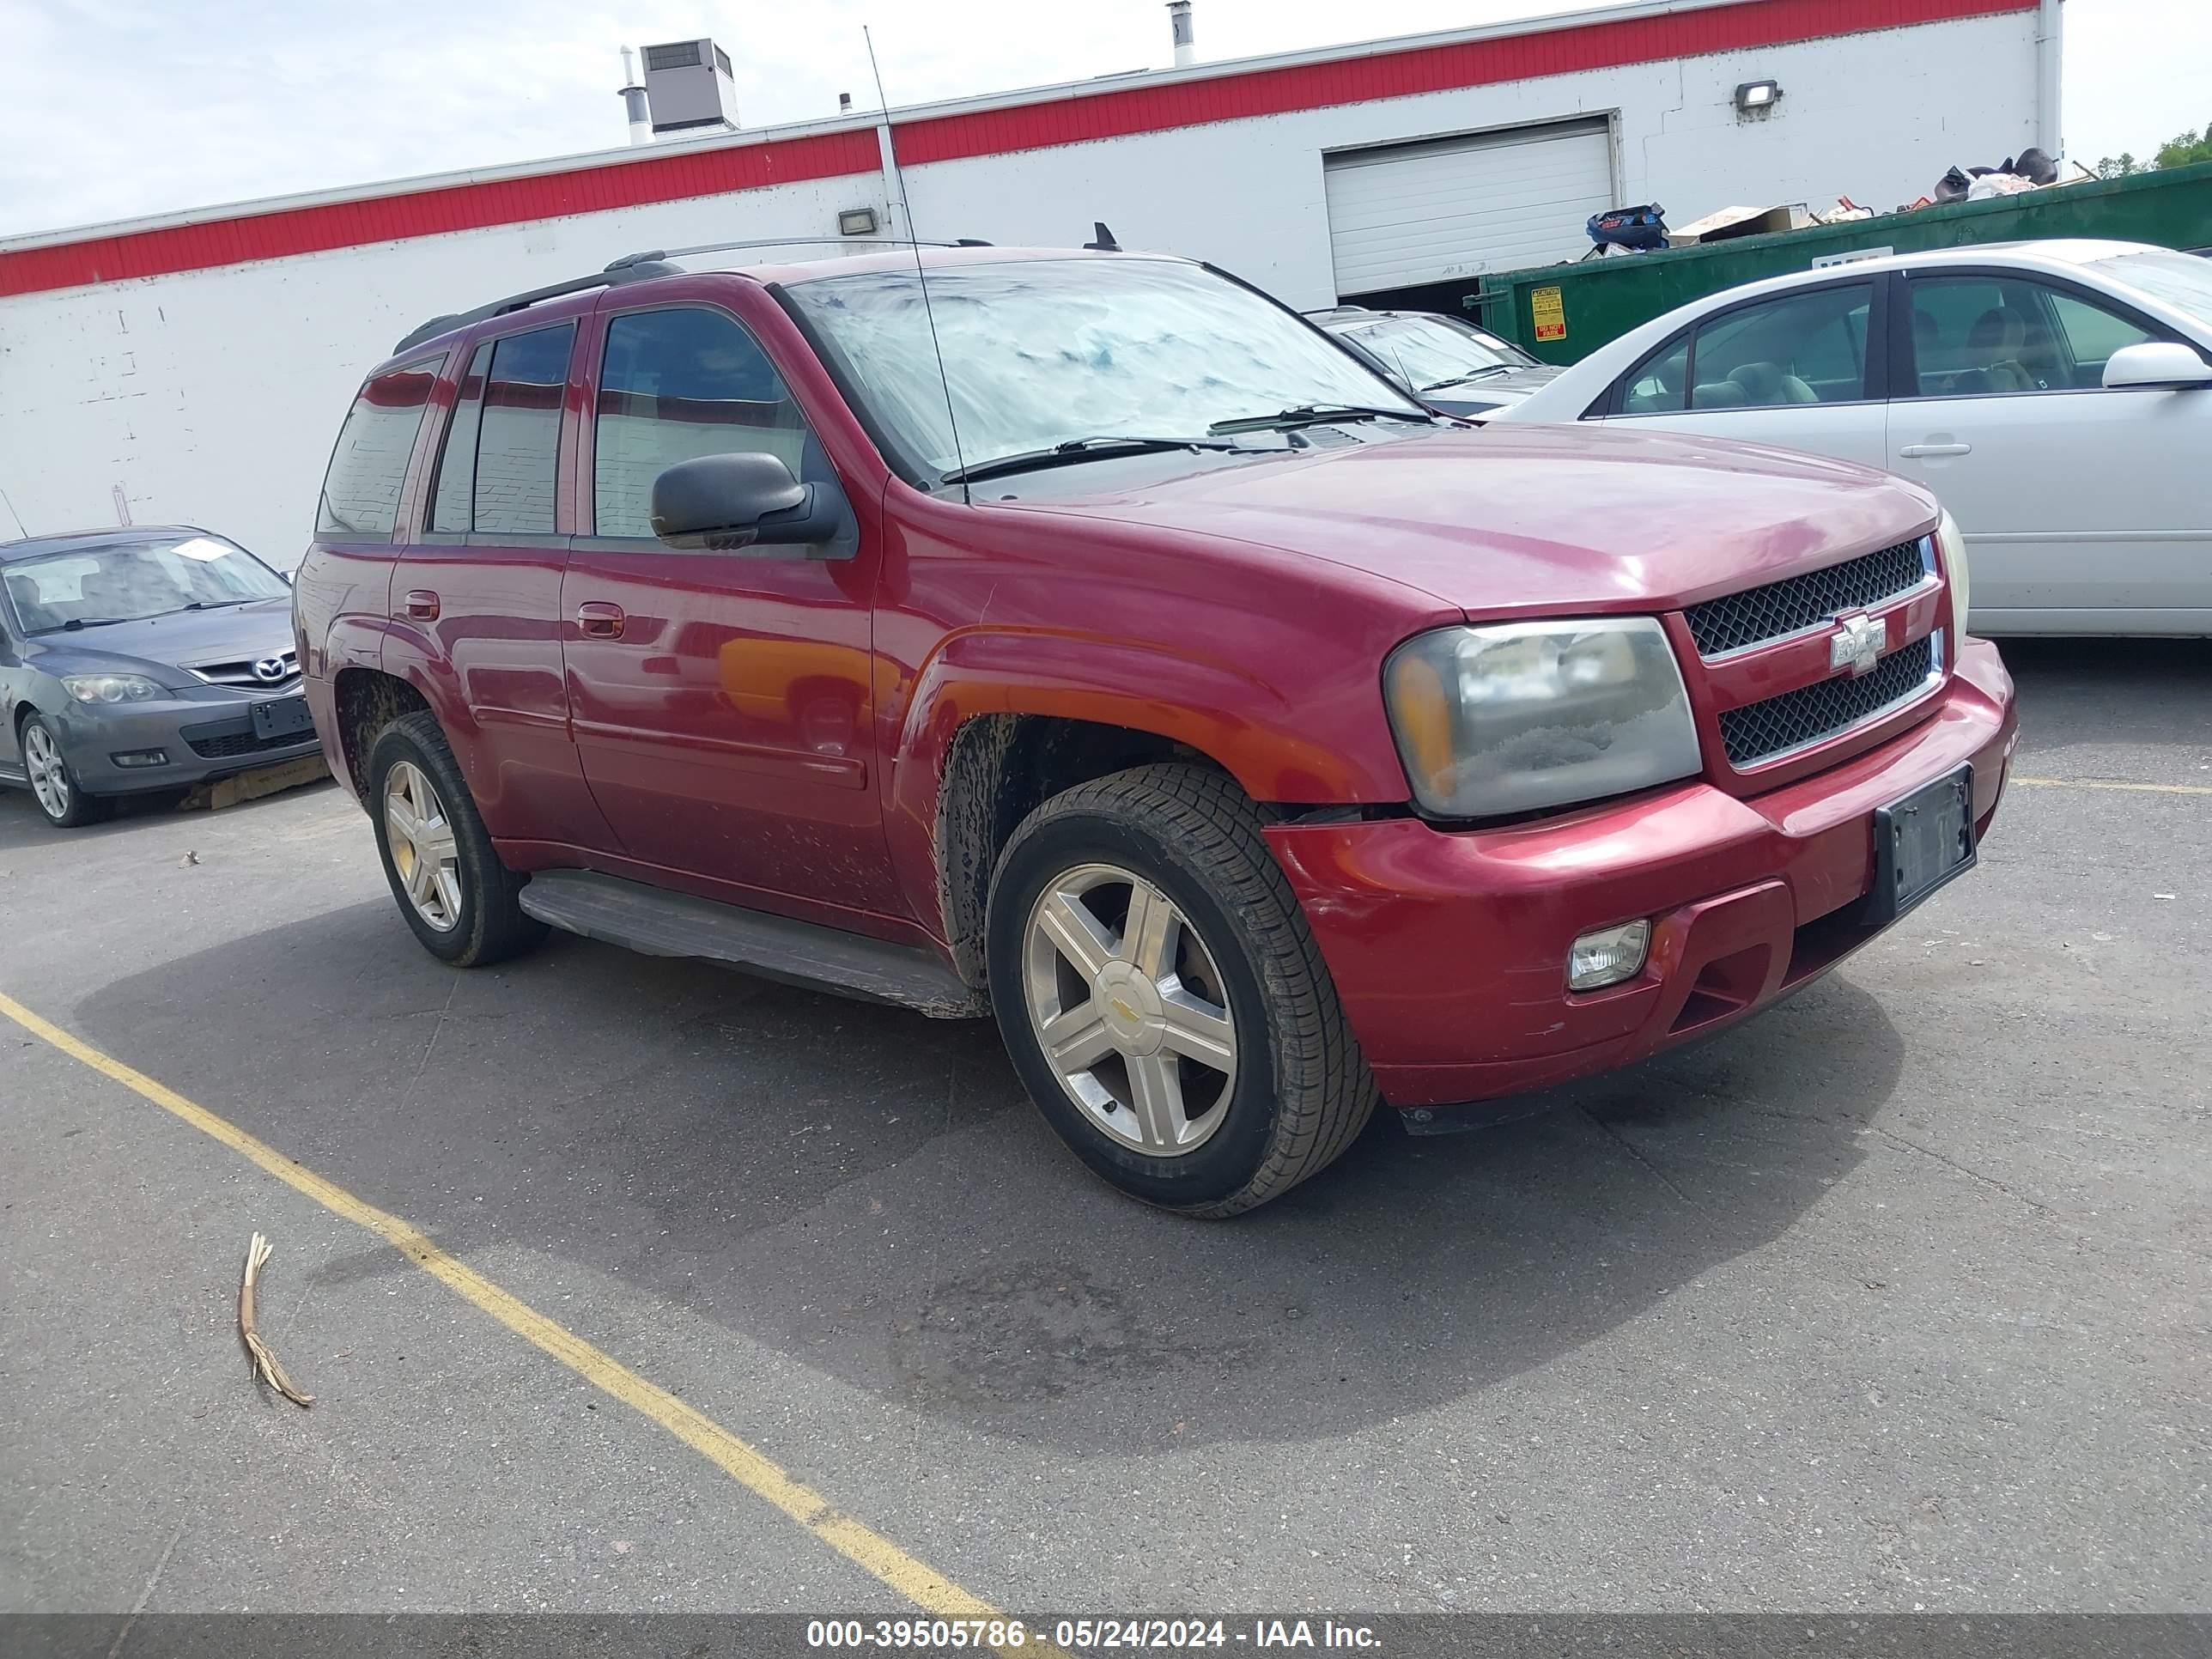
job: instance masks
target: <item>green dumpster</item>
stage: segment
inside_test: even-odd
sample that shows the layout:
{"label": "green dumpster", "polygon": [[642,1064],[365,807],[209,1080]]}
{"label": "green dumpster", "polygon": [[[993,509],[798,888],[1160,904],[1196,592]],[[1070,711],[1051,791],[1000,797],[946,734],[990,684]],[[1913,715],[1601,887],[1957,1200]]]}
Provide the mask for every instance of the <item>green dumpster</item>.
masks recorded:
{"label": "green dumpster", "polygon": [[1471,319],[1551,362],[1567,364],[1676,306],[1745,283],[1797,271],[1839,256],[1910,252],[1976,244],[2066,237],[2106,238],[2196,250],[2212,246],[2212,161],[2126,178],[2051,187],[1983,202],[1952,204],[1865,219],[1661,251],[1493,274],[1461,301]]}

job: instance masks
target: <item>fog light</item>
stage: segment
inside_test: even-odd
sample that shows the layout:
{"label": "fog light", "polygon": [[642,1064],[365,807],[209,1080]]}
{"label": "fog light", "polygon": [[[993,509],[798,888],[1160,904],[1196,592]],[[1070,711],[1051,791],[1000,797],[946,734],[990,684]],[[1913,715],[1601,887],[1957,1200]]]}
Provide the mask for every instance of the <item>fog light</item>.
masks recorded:
{"label": "fog light", "polygon": [[125,768],[139,768],[165,765],[169,762],[164,749],[151,749],[140,750],[112,753],[110,759],[116,766]]}
{"label": "fog light", "polygon": [[1648,920],[1640,920],[1583,934],[1574,941],[1568,961],[1568,988],[1573,991],[1589,991],[1612,986],[1633,977],[1644,965],[1651,928]]}

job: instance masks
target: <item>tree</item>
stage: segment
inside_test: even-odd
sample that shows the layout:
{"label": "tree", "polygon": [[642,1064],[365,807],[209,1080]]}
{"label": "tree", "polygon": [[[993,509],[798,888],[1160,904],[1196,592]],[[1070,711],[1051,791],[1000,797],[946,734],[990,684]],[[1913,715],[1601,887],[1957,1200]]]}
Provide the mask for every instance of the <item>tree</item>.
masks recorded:
{"label": "tree", "polygon": [[2208,124],[2201,133],[2196,131],[2185,131],[2160,148],[2156,155],[2154,165],[2160,168],[2179,167],[2199,161],[2212,161],[2212,124]]}
{"label": "tree", "polygon": [[2212,160],[2212,124],[2209,124],[2201,131],[2186,131],[2161,146],[2148,162],[2139,161],[2130,152],[2123,152],[2119,156],[2102,158],[2094,169],[2100,177],[2109,179],[2131,176],[2157,169],[2179,167]]}

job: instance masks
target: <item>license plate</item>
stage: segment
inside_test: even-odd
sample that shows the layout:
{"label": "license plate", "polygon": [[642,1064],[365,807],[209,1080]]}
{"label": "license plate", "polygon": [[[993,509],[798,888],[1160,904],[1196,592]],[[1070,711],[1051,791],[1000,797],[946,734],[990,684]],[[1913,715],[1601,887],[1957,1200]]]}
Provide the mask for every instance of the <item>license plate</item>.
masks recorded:
{"label": "license plate", "polygon": [[1877,926],[1894,920],[1977,861],[1973,823],[1972,767],[1966,766],[1875,811],[1874,817],[1875,884],[1867,899],[1867,921]]}
{"label": "license plate", "polygon": [[314,727],[305,697],[270,699],[254,704],[250,712],[255,737],[265,740],[312,732]]}

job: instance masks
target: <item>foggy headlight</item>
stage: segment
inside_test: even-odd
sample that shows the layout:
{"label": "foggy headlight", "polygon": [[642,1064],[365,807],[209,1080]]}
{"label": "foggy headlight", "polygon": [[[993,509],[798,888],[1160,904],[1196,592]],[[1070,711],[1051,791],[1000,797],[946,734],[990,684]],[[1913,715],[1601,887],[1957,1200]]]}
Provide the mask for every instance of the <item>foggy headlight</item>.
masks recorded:
{"label": "foggy headlight", "polygon": [[1415,799],[1425,811],[1441,817],[1476,817],[1516,813],[1601,798],[1693,775],[1701,769],[1697,735],[1680,668],[1658,621],[1646,617],[1447,628],[1419,636],[1396,647],[1384,665],[1385,701]]}
{"label": "foggy headlight", "polygon": [[167,695],[161,686],[149,678],[134,675],[90,674],[62,677],[62,683],[70,695],[79,702],[92,704],[110,704],[157,700]]}
{"label": "foggy headlight", "polygon": [[1954,632],[1962,639],[1968,626],[1969,574],[1968,557],[1963,534],[1948,510],[1943,512],[1936,533],[1938,559],[1942,571],[1951,589]]}

